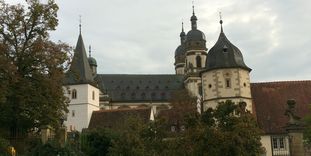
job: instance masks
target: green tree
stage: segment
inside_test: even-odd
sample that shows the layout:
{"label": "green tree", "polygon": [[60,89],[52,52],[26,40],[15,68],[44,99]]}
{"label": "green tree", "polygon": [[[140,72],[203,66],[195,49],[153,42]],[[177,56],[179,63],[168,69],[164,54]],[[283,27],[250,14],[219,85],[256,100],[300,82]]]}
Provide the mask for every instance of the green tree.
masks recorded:
{"label": "green tree", "polygon": [[6,4],[3,0],[0,0],[0,93],[0,128],[10,132],[11,138],[20,135],[24,135],[30,131],[38,129],[43,125],[50,125],[56,128],[60,125],[60,119],[63,113],[67,111],[67,101],[63,93],[62,83],[68,60],[68,53],[71,49],[65,44],[60,42],[56,43],[52,42],[49,38],[49,32],[55,30],[58,24],[57,15],[58,7],[53,0],[49,0],[47,4],[42,4],[37,0],[27,0],[27,6]]}
{"label": "green tree", "polygon": [[116,139],[117,138],[117,134],[111,130],[109,129],[96,129],[85,132],[84,131],[81,135],[81,149],[86,155],[91,156],[104,156],[108,154],[108,150],[112,145],[112,140]]}
{"label": "green tree", "polygon": [[149,153],[145,144],[144,140],[142,136],[145,129],[148,129],[147,125],[146,125],[142,119],[136,116],[132,116],[128,118],[122,123],[120,123],[120,126],[117,131],[118,135],[116,139],[112,141],[112,146],[109,150],[109,155],[114,156],[120,155],[127,156],[133,156],[131,155],[140,156],[144,156],[149,155]]}
{"label": "green tree", "polygon": [[252,114],[245,109],[246,104],[242,102],[238,104],[236,104],[231,101],[225,101],[227,102],[222,102],[214,109],[210,108],[201,115],[192,116],[187,119],[187,129],[183,136],[181,137],[184,145],[180,148],[188,155],[197,155],[220,156],[253,156],[257,155],[261,152],[260,133],[261,132],[257,125],[256,121]]}

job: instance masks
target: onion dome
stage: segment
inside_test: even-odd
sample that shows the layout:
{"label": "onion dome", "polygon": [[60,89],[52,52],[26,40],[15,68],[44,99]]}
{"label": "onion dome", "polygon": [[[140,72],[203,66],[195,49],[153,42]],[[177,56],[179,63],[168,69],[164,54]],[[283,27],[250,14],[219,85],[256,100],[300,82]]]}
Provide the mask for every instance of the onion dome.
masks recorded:
{"label": "onion dome", "polygon": [[206,41],[206,39],[205,34],[201,31],[197,29],[193,29],[195,30],[190,30],[187,34],[187,40],[190,41]]}
{"label": "onion dome", "polygon": [[176,48],[175,53],[175,64],[180,63],[184,63],[185,61],[185,49],[184,44],[186,37],[186,35],[184,31],[183,22],[182,24],[182,32],[180,34],[180,45]]}
{"label": "onion dome", "polygon": [[89,54],[88,61],[90,66],[92,67],[93,66],[97,67],[97,63],[96,59],[91,56],[91,46],[89,46]]}
{"label": "onion dome", "polygon": [[97,68],[97,63],[95,58],[91,57],[89,57],[88,60],[90,66],[96,66]]}
{"label": "onion dome", "polygon": [[251,71],[251,67],[250,69],[244,62],[242,54],[240,50],[228,40],[223,31],[222,25],[223,21],[221,20],[220,19],[221,28],[221,32],[219,36],[218,40],[214,46],[210,49],[207,55],[206,66],[206,70],[220,69],[223,68],[241,68],[246,70]]}
{"label": "onion dome", "polygon": [[187,41],[206,41],[205,34],[201,31],[197,29],[197,18],[194,11],[194,5],[193,8],[193,14],[190,20],[191,22],[191,28],[192,28],[187,34]]}

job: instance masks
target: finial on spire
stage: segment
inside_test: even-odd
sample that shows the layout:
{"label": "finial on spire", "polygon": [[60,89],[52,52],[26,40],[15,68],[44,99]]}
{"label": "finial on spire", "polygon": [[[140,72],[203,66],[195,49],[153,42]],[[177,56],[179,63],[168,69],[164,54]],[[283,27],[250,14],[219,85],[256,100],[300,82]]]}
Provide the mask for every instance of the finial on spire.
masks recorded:
{"label": "finial on spire", "polygon": [[192,2],[193,15],[195,15],[194,6],[194,0]]}
{"label": "finial on spire", "polygon": [[82,20],[81,19],[81,15],[79,15],[79,34],[81,34],[81,26]]}
{"label": "finial on spire", "polygon": [[184,24],[182,20],[182,32],[184,32]]}
{"label": "finial on spire", "polygon": [[222,27],[223,22],[222,18],[222,14],[223,13],[219,12],[220,21],[221,27],[221,32],[223,32],[223,25]]}
{"label": "finial on spire", "polygon": [[91,57],[91,45],[89,45],[89,57]]}

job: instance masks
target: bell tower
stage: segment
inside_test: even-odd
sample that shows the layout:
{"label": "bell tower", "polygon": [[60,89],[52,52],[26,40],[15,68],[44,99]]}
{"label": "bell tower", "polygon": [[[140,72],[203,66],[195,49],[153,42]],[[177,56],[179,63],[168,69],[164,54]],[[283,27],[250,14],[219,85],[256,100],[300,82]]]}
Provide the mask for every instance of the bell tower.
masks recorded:
{"label": "bell tower", "polygon": [[222,25],[224,21],[220,20],[221,30],[218,40],[214,46],[210,49],[207,55],[206,65],[204,69],[201,74],[202,79],[203,95],[203,106],[205,110],[210,107],[215,108],[219,102],[223,101],[230,100],[234,102],[246,102],[246,109],[252,111],[252,100],[250,86],[250,78],[249,74],[251,70],[244,62],[242,54],[240,50],[228,40],[224,32]]}
{"label": "bell tower", "polygon": [[193,5],[193,12],[190,20],[191,22],[191,30],[187,33],[185,43],[186,56],[185,65],[185,80],[186,88],[194,95],[192,96],[197,96],[201,95],[201,87],[202,85],[201,80],[200,73],[205,67],[206,56],[207,54],[206,41],[205,34],[201,31],[198,29],[197,22],[197,18],[195,14],[194,7]]}
{"label": "bell tower", "polygon": [[80,26],[80,32],[76,46],[74,51],[74,55],[71,64],[70,69],[67,71],[64,84],[65,91],[65,95],[70,101],[68,109],[69,111],[67,115],[67,119],[64,123],[67,127],[67,131],[72,131],[76,130],[81,132],[83,128],[87,128],[93,111],[99,110],[99,90],[94,80],[94,76],[92,75],[92,71],[87,57],[83,41],[81,31],[81,23]]}

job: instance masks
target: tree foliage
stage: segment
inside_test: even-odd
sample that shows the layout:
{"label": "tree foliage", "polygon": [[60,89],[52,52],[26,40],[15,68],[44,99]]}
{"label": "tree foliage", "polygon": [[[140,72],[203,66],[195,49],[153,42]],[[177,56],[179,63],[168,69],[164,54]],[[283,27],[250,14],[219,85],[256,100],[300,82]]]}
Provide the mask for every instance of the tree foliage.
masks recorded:
{"label": "tree foliage", "polygon": [[86,155],[91,156],[104,156],[108,154],[108,150],[112,145],[112,140],[116,139],[117,138],[117,134],[111,130],[109,129],[93,129],[95,130],[90,130],[82,133],[80,141],[81,141],[81,151],[83,151]]}
{"label": "tree foliage", "polygon": [[231,101],[225,101],[227,102],[222,102],[214,109],[210,108],[201,115],[193,116],[187,119],[187,129],[180,139],[184,142],[181,148],[188,155],[197,155],[220,156],[250,156],[259,154],[261,152],[260,133],[261,132],[257,125],[256,121],[252,114],[245,109],[245,103],[236,104]]}
{"label": "tree foliage", "polygon": [[66,99],[63,94],[62,83],[64,76],[64,72],[68,59],[68,53],[71,49],[65,44],[60,42],[56,43],[49,39],[49,32],[55,30],[58,24],[57,15],[58,7],[53,0],[49,0],[47,4],[42,4],[37,0],[27,0],[27,7],[20,5],[11,5],[7,4],[2,0],[0,0],[0,93],[0,128],[7,129],[11,132],[11,137],[15,136],[19,133],[26,133],[43,125],[51,125],[55,127],[59,126],[61,117],[67,109],[67,104]]}

